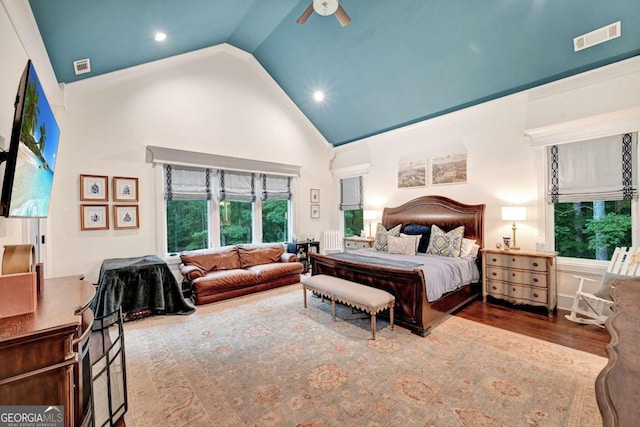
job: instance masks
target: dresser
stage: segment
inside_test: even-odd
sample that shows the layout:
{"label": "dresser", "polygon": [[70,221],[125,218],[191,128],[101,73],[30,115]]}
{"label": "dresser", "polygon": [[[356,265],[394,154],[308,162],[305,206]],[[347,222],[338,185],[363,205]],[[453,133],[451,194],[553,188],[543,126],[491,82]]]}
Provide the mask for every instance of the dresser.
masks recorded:
{"label": "dresser", "polygon": [[361,237],[354,236],[352,237],[344,237],[344,250],[351,250],[367,248],[373,248],[375,240],[375,238]]}
{"label": "dresser", "polygon": [[607,320],[605,324],[612,340],[606,349],[609,358],[609,362],[597,377],[595,384],[596,397],[603,420],[603,427],[638,425],[640,418],[640,390],[638,386],[640,382],[640,355],[638,351],[638,344],[640,340],[640,282],[636,280],[619,280],[614,283],[614,288],[611,295],[614,301],[613,313]]}
{"label": "dresser", "polygon": [[513,250],[507,251],[492,249],[483,249],[483,301],[486,302],[488,296],[504,300],[516,304],[522,304],[547,307],[549,316],[552,316],[557,303],[556,262],[555,254],[543,253],[533,253]]}
{"label": "dresser", "polygon": [[0,319],[0,405],[31,405],[64,406],[64,425],[68,427],[90,425],[92,421],[91,398],[91,378],[88,351],[93,319],[90,304],[95,294],[95,289],[90,283],[81,281],[76,276],[52,279],[47,279],[35,312]]}

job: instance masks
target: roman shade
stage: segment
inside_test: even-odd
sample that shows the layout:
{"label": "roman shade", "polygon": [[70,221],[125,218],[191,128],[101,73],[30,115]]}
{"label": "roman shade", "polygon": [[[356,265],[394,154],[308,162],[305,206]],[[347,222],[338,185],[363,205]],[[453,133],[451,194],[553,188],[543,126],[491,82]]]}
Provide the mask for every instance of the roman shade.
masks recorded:
{"label": "roman shade", "polygon": [[549,203],[568,202],[629,200],[637,198],[637,133],[607,137],[547,147],[548,163],[548,186],[547,199]]}
{"label": "roman shade", "polygon": [[221,201],[225,200],[242,201],[248,201],[252,202],[256,200],[255,191],[255,174],[251,173],[235,172],[222,170],[218,170],[218,199]]}
{"label": "roman shade", "polygon": [[290,200],[292,195],[291,190],[291,177],[283,176],[272,176],[264,174],[261,177],[261,189],[260,194],[261,200]]}
{"label": "roman shade", "polygon": [[340,179],[340,204],[339,206],[340,210],[357,210],[363,208],[363,180],[361,176]]}
{"label": "roman shade", "polygon": [[210,180],[211,170],[202,168],[192,168],[167,164],[165,166],[165,176],[166,180],[165,191],[165,199],[170,200],[211,200],[211,187]]}

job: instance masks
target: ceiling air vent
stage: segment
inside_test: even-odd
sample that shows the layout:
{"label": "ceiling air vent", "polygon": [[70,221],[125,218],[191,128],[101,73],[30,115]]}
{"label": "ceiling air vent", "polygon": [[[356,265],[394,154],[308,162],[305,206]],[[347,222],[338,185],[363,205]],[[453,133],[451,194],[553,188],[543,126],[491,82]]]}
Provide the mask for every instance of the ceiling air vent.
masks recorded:
{"label": "ceiling air vent", "polygon": [[75,74],[78,75],[88,73],[91,71],[90,63],[90,59],[86,58],[88,59],[83,59],[75,61],[73,63]]}
{"label": "ceiling air vent", "polygon": [[614,23],[577,37],[573,39],[574,45],[574,51],[578,52],[579,51],[621,36],[621,22],[619,21]]}

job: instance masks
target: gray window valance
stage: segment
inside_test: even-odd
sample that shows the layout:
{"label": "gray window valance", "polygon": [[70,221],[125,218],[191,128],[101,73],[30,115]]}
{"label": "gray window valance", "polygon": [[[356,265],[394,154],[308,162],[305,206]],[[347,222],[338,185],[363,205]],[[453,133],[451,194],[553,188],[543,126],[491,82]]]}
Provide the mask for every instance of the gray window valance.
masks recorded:
{"label": "gray window valance", "polygon": [[165,199],[170,200],[210,200],[211,196],[210,169],[194,168],[164,164],[166,181],[165,190]]}
{"label": "gray window valance", "polygon": [[256,200],[255,191],[255,175],[252,173],[232,172],[230,171],[218,170],[218,199],[221,201],[225,200],[242,201],[248,201],[252,202]]}
{"label": "gray window valance", "polygon": [[363,202],[363,181],[362,176],[340,179],[340,204],[339,206],[340,210],[355,210],[362,209],[364,205]]}
{"label": "gray window valance", "polygon": [[549,203],[562,202],[629,200],[637,198],[637,133],[627,134],[565,144],[547,147],[548,163],[548,190],[547,199]]}

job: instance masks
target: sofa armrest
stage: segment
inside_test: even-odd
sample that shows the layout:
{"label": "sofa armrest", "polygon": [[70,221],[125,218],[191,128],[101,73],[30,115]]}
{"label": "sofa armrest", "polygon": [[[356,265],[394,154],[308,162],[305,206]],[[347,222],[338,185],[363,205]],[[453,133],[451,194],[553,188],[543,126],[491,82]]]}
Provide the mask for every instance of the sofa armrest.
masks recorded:
{"label": "sofa armrest", "polygon": [[298,261],[297,256],[295,253],[284,253],[281,255],[280,262],[286,263],[287,262],[296,262]]}
{"label": "sofa armrest", "polygon": [[193,280],[199,277],[203,277],[205,273],[202,269],[195,265],[190,265],[180,264],[179,269],[184,278],[188,280]]}

